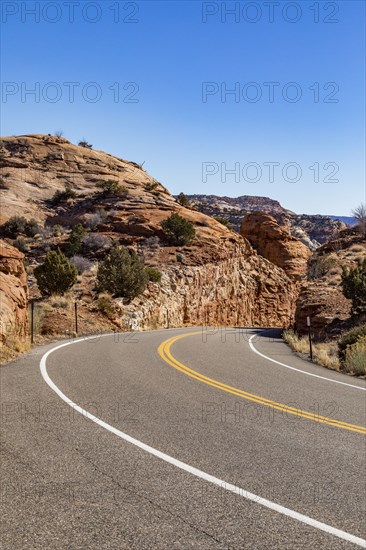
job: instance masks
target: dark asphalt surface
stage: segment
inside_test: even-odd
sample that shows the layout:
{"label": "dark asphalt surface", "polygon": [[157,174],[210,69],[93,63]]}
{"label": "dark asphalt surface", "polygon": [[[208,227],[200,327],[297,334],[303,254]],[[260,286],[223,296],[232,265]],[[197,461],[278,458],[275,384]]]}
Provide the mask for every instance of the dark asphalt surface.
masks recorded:
{"label": "dark asphalt surface", "polygon": [[[1,548],[6,549],[190,549],[345,549],[357,546],[233,494],[179,469],[130,444],[84,417],[61,400],[43,380],[39,366],[42,355],[58,343],[32,350],[27,356],[0,368],[1,398]],[[137,439],[179,460],[244,489],[358,537],[366,538],[365,513],[366,509],[365,436],[280,412],[211,387],[185,375],[163,361],[156,350],[161,342],[175,335],[196,331],[197,329],[164,330],[128,335],[110,336],[79,342],[56,351],[46,360],[49,377],[67,397],[99,418]],[[263,397],[343,421],[365,426],[366,416],[366,392],[283,368],[255,354],[248,346],[249,332],[225,329],[204,337],[200,334],[177,341],[170,349],[175,358],[201,374]],[[299,359],[279,339],[263,334],[253,341],[259,351],[279,361],[308,372],[364,388],[365,381],[327,370]]]}

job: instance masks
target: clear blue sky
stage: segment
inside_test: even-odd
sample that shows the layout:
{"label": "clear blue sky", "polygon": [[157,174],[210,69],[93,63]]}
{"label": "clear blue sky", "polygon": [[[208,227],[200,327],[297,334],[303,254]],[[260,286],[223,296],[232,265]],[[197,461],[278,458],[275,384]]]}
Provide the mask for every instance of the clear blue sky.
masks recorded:
{"label": "clear blue sky", "polygon": [[[307,1],[273,3],[273,15],[265,2],[236,2],[164,1],[122,2],[105,0],[101,2],[77,1],[71,6],[64,2],[10,2],[2,0],[3,49],[2,62],[2,135],[52,132],[61,128],[66,138],[75,143],[84,136],[94,147],[133,161],[145,162],[144,167],[173,192],[199,193],[235,196],[246,194],[270,196],[296,212],[348,215],[353,207],[365,200],[365,5],[364,1],[319,2]],[[275,82],[273,101],[269,101],[269,82]],[[278,163],[273,169],[273,182],[269,179],[270,162]],[[68,82],[74,82],[74,100],[70,101],[72,86]],[[225,95],[225,90],[236,89],[236,94]],[[236,14],[225,13],[236,6]],[[25,93],[36,88],[36,96]],[[225,168],[237,173],[225,175]],[[291,102],[298,93],[302,99]]]}

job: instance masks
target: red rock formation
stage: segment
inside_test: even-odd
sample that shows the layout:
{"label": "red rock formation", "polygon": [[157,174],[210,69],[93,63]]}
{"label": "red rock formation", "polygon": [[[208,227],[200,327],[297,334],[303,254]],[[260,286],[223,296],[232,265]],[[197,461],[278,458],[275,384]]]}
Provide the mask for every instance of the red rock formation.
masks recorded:
{"label": "red rock formation", "polygon": [[[88,226],[91,215],[104,214],[96,230],[97,236],[108,237],[109,241],[134,247],[144,258],[147,264],[159,269],[163,275],[161,285],[150,285],[144,294],[128,305],[124,304],[121,326],[132,326],[138,329],[169,324],[173,326],[211,324],[238,324],[242,326],[287,326],[293,313],[297,295],[296,286],[283,270],[256,253],[246,240],[217,221],[195,210],[179,205],[163,185],[155,180],[138,165],[102,152],[71,144],[66,139],[53,136],[32,135],[3,138],[0,150],[0,163],[9,172],[3,183],[3,221],[14,215],[19,215],[52,225],[59,224],[66,229],[78,222]],[[166,246],[160,223],[173,212],[178,213],[194,225],[197,236],[191,245],[182,247]],[[35,238],[30,242],[27,256],[32,267],[41,262],[45,254],[45,245],[62,248],[69,235],[64,228],[59,237]],[[125,188],[120,196],[101,195],[96,183],[112,179]],[[56,191],[63,190],[67,183],[77,195],[55,205],[51,200]],[[89,259],[101,261],[107,251],[103,249],[94,254],[89,252]]]}
{"label": "red rock formation", "polygon": [[290,234],[287,228],[281,227],[275,219],[267,213],[261,212],[252,212],[245,217],[242,224],[240,233],[247,239],[260,255],[284,270],[288,276],[295,280],[299,280],[305,275],[307,267],[307,261],[311,254],[310,250],[301,242]]}
{"label": "red rock formation", "polygon": [[23,261],[25,255],[17,249],[0,240],[0,304],[1,308],[0,313],[0,340],[1,344],[6,344],[9,336],[21,339],[24,339],[27,333],[28,301],[27,281]]}

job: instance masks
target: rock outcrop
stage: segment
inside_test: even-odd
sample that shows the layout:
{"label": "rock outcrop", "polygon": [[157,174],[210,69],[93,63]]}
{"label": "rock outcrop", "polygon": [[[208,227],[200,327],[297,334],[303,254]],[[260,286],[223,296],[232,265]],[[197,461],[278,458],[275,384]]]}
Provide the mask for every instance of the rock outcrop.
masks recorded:
{"label": "rock outcrop", "polygon": [[309,248],[300,241],[291,235],[289,231],[285,227],[281,227],[273,217],[266,213],[262,212],[252,212],[244,218],[241,228],[241,235],[249,240],[250,243],[260,255],[284,270],[288,276],[295,280],[299,280],[305,275],[307,268],[307,261],[311,254]]}
{"label": "rock outcrop", "polygon": [[143,295],[133,301],[129,306],[122,308],[122,317],[124,325],[130,329],[149,328],[157,326],[168,327],[190,325],[257,327],[287,327],[292,320],[297,293],[293,283],[281,270],[256,254],[245,240],[237,248],[227,253],[227,257],[218,261],[212,260],[204,265],[170,266],[165,270],[161,285],[150,285]]}
{"label": "rock outcrop", "polygon": [[[14,215],[35,218],[41,225],[45,225],[44,234],[31,239],[25,239],[30,270],[43,259],[47,248],[64,247],[72,226],[80,222],[89,229],[88,239],[92,246],[83,252],[92,262],[102,260],[112,243],[133,247],[149,266],[158,268],[162,274],[161,284],[150,283],[147,290],[128,305],[120,300],[119,327],[141,329],[149,327],[214,324],[252,326],[288,326],[293,315],[297,293],[296,286],[281,267],[275,266],[256,252],[245,238],[213,219],[194,209],[181,206],[160,182],[151,177],[141,166],[103,152],[72,144],[65,139],[53,136],[31,135],[2,138],[0,161],[6,176],[2,181],[3,193],[3,221]],[[191,245],[181,247],[167,246],[160,223],[173,212],[178,213],[194,225],[196,236]],[[109,180],[116,182],[124,189],[121,194],[102,194],[96,183]],[[66,185],[73,191],[70,197],[59,201],[52,200],[56,191],[63,191]],[[82,301],[86,286],[82,282],[73,288],[74,297]],[[97,295],[89,288],[87,298],[89,303],[97,300]],[[35,283],[31,274],[32,292]]]}
{"label": "rock outcrop", "polygon": [[347,231],[341,238],[322,245],[313,255],[308,264],[308,280],[304,281],[301,287],[296,305],[295,322],[297,332],[301,334],[307,334],[306,316],[311,317],[312,331],[315,337],[320,340],[339,336],[341,332],[352,326],[351,308],[352,304],[350,299],[345,298],[342,289],[342,265],[352,269],[358,261],[366,257],[366,241],[358,231]]}
{"label": "rock outcrop", "polygon": [[311,318],[312,333],[315,338],[321,340],[330,337],[338,335],[349,319],[351,306],[351,301],[345,298],[339,287],[331,286],[324,283],[312,281],[307,283],[302,287],[296,304],[295,323],[295,327],[297,332],[304,335],[308,332],[307,323],[307,316]]}
{"label": "rock outcrop", "polygon": [[24,339],[27,333],[28,303],[27,280],[23,262],[24,254],[0,239],[0,304],[1,308],[0,319],[0,343],[6,345],[9,337],[17,339]]}
{"label": "rock outcrop", "polygon": [[281,226],[286,226],[291,234],[308,246],[311,250],[315,250],[319,245],[327,242],[337,237],[340,231],[346,228],[346,224],[335,217],[323,215],[314,215],[298,214],[289,210],[284,208],[278,201],[265,197],[245,195],[233,198],[233,197],[209,195],[187,195],[193,205],[200,211],[211,216],[218,217],[227,220],[237,232],[240,232],[240,228],[243,218],[251,212],[260,211],[265,212],[273,216]]}

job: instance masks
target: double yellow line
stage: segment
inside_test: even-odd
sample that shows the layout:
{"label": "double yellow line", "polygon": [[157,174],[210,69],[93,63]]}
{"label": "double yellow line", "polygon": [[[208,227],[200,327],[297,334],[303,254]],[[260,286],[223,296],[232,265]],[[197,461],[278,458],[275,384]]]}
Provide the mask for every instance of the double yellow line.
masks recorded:
{"label": "double yellow line", "polygon": [[282,412],[316,422],[329,425],[338,428],[366,435],[366,428],[362,426],[356,425],[327,417],[321,415],[293,407],[244,391],[203,375],[198,372],[191,369],[173,357],[171,350],[171,346],[177,341],[190,336],[195,336],[203,333],[199,331],[172,337],[163,342],[158,348],[158,353],[165,362],[184,374],[201,382],[226,392],[256,403],[263,405]]}

